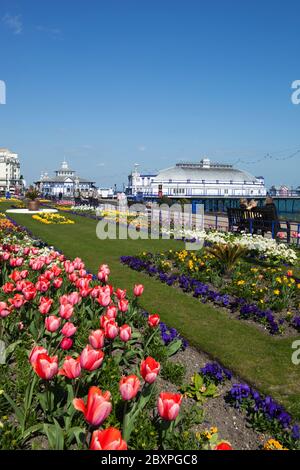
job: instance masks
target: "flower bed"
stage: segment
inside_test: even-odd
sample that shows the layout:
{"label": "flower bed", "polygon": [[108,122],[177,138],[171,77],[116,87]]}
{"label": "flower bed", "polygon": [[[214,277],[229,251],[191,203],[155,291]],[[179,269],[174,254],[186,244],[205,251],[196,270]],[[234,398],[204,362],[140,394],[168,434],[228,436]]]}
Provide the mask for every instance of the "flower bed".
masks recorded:
{"label": "flower bed", "polygon": [[39,448],[47,437],[46,447],[52,449],[83,449],[88,447],[94,450],[156,448],[187,449],[215,448],[225,444],[215,439],[211,442],[192,430],[203,414],[200,408],[189,409],[182,394],[157,390],[156,379],[163,364],[182,347],[182,341],[175,330],[168,330],[164,325],[161,331],[159,315],[154,314],[145,316],[138,308],[138,297],[143,293],[143,285],[135,286],[131,303],[127,298],[126,291],[108,285],[109,269],[106,265],[100,266],[97,276],[89,274],[80,258],[70,261],[53,249],[36,247],[30,237],[22,232],[22,236],[10,235],[3,239],[0,248],[1,272],[1,295],[0,310],[2,339],[6,345],[6,364],[2,365],[0,400],[1,418],[0,428],[1,438],[1,448]]}
{"label": "flower bed", "polygon": [[53,213],[38,213],[40,214],[33,215],[32,218],[44,224],[74,224],[75,222],[74,220],[66,218],[66,217],[59,214]]}
{"label": "flower bed", "polygon": [[194,297],[199,298],[204,302],[210,301],[215,304],[229,309],[233,312],[237,311],[242,319],[250,319],[265,325],[272,334],[282,333],[285,327],[291,333],[293,328],[299,329],[298,315],[300,300],[300,280],[293,275],[293,271],[289,267],[281,266],[275,266],[257,265],[254,258],[239,261],[231,271],[225,275],[215,256],[204,248],[196,252],[183,250],[178,252],[170,251],[158,254],[144,253],[136,257],[130,256],[122,256],[120,261],[132,269],[145,272],[170,286],[178,287],[188,293],[192,293]]}

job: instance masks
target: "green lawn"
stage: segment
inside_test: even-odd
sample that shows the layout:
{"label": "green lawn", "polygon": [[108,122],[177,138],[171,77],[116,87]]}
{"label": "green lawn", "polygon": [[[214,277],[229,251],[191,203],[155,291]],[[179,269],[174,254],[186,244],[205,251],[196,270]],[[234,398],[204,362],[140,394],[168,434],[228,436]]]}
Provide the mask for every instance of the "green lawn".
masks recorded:
{"label": "green lawn", "polygon": [[[292,339],[275,338],[242,321],[233,319],[225,312],[206,305],[176,289],[169,287],[146,275],[134,271],[120,264],[119,259],[120,255],[134,255],[144,251],[163,251],[170,248],[175,249],[183,246],[180,242],[152,240],[99,240],[96,236],[96,221],[77,216],[69,216],[76,221],[76,225],[45,225],[33,220],[29,215],[14,215],[14,219],[19,223],[28,227],[34,234],[63,251],[67,257],[73,258],[79,255],[91,271],[96,272],[99,264],[108,263],[111,269],[111,280],[114,285],[131,290],[135,283],[143,283],[146,287],[140,303],[146,310],[160,314],[161,318],[171,326],[176,328],[196,347],[207,353],[235,372],[242,379],[255,386],[265,393],[269,393],[280,402],[296,417],[300,419],[300,366],[293,365],[291,361],[292,347]],[[6,204],[1,204],[0,210],[4,211]]]}

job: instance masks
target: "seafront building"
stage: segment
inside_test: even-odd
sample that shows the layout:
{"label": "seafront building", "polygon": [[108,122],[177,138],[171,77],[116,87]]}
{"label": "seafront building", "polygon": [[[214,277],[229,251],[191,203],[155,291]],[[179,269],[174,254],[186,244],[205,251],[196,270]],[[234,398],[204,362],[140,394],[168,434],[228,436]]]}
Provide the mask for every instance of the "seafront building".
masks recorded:
{"label": "seafront building", "polygon": [[59,196],[59,195],[72,197],[80,194],[87,195],[94,192],[96,189],[94,181],[83,178],[76,174],[74,170],[70,169],[67,161],[62,161],[61,168],[55,171],[55,176],[49,176],[47,172],[42,173],[40,178],[35,184],[43,196]]}
{"label": "seafront building", "polygon": [[18,154],[13,152],[6,148],[0,148],[0,190],[1,194],[8,192],[12,194],[22,190],[23,186],[23,180],[20,173],[20,162],[18,156]]}
{"label": "seafront building", "polygon": [[235,168],[231,165],[211,162],[209,158],[204,158],[199,162],[186,162],[178,163],[171,167],[162,170],[155,174],[143,174],[139,172],[136,165],[134,171],[128,176],[128,185],[126,189],[127,196],[138,196],[154,198],[158,198],[164,196],[171,198],[192,198],[211,197],[231,198],[244,197],[248,198],[263,197],[266,195],[265,181],[263,177],[256,177],[245,171]]}

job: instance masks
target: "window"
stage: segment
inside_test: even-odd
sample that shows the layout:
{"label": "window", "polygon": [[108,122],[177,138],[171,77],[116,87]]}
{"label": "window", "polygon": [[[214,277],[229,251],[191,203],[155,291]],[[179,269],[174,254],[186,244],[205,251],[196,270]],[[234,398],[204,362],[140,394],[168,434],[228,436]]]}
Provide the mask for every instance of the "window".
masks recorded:
{"label": "window", "polygon": [[169,179],[169,183],[172,183],[172,179]]}

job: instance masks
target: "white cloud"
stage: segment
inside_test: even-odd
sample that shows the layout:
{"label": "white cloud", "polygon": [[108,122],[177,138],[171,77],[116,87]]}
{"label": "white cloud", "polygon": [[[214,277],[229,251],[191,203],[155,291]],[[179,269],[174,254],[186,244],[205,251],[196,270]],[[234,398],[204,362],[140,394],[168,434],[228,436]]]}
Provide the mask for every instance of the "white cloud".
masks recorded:
{"label": "white cloud", "polygon": [[137,147],[138,151],[142,152],[146,151],[146,146],[144,145],[140,145]]}
{"label": "white cloud", "polygon": [[104,167],[105,165],[105,163],[101,162],[100,162],[95,165],[98,167]]}
{"label": "white cloud", "polygon": [[23,24],[21,15],[12,15],[8,13],[6,13],[2,19],[3,22],[13,33],[14,34],[18,35],[22,33],[23,28]]}
{"label": "white cloud", "polygon": [[36,26],[36,30],[40,32],[48,34],[54,37],[57,37],[61,35],[61,30],[58,28],[49,27],[41,25],[37,25],[39,26]]}

